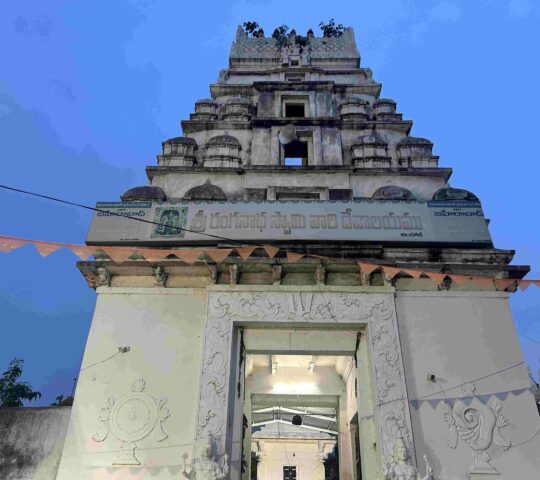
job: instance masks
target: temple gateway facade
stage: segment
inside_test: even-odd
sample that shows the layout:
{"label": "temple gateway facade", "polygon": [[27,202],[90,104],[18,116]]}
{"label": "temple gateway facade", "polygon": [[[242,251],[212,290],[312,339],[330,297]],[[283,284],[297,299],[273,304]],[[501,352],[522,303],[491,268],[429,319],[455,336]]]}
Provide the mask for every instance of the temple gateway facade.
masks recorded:
{"label": "temple gateway facade", "polygon": [[[510,265],[514,252],[494,248],[479,199],[472,193],[449,185],[451,169],[440,167],[429,140],[411,135],[412,123],[396,111],[395,101],[380,97],[381,87],[361,62],[352,28],[335,37],[297,36],[295,32],[279,38],[251,36],[239,27],[226,68],[210,88],[210,98],[197,101],[189,120],[182,121],[183,135],[164,141],[156,165],[147,167],[148,185],[127,190],[119,201],[98,202],[86,244],[104,248],[103,254],[77,265],[98,296],[57,476],[57,480],[149,479],[382,480],[535,479],[540,471],[540,423],[507,300],[528,267]],[[131,246],[146,250],[131,255],[107,254],[107,246]],[[162,249],[175,250],[164,258]]]}

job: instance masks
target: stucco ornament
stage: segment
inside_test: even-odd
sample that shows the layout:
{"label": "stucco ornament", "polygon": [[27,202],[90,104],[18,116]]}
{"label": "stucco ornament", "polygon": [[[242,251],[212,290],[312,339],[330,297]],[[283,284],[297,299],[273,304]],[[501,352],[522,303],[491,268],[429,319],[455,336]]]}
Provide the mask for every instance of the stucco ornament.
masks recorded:
{"label": "stucco ornament", "polygon": [[383,465],[383,480],[434,480],[433,471],[428,462],[426,455],[424,458],[426,465],[426,473],[424,477],[420,474],[415,466],[411,464],[409,452],[406,444],[403,438],[399,437],[395,443],[392,454],[389,461]]}
{"label": "stucco ornament", "polygon": [[191,480],[221,480],[226,478],[229,472],[228,455],[225,453],[218,462],[212,435],[206,435],[199,439],[196,445],[196,456],[189,471],[186,462],[187,455],[184,457],[183,476]]}
{"label": "stucco ornament", "polygon": [[374,363],[375,389],[377,397],[377,414],[381,428],[382,446],[385,457],[391,457],[396,438],[401,437],[414,459],[414,444],[411,432],[410,416],[396,316],[391,296],[383,294],[350,294],[326,292],[272,292],[217,292],[209,297],[204,353],[199,402],[197,439],[211,434],[220,449],[225,449],[227,423],[226,418],[229,390],[233,327],[235,321],[244,323],[261,322],[315,324],[363,324],[369,326]]}
{"label": "stucco ornament", "polygon": [[153,433],[153,441],[160,442],[164,440],[169,436],[163,431],[163,424],[169,416],[169,411],[166,407],[167,399],[163,398],[158,400],[144,392],[146,385],[145,379],[137,379],[132,384],[130,393],[123,396],[117,401],[115,397],[108,397],[106,406],[102,408],[98,417],[101,424],[100,429],[92,435],[92,439],[97,442],[103,442],[108,436],[110,431],[121,443],[121,451],[113,460],[112,465],[140,465],[140,461],[135,455],[137,443]]}
{"label": "stucco ornament", "polygon": [[458,442],[458,436],[468,444],[472,451],[474,462],[470,469],[472,473],[499,473],[490,463],[491,459],[488,450],[493,444],[501,447],[505,450],[511,447],[511,442],[505,439],[499,430],[507,425],[507,419],[501,414],[502,404],[493,398],[487,405],[479,401],[472,407],[467,407],[461,400],[456,403],[451,411],[447,406],[442,414],[449,431],[445,441],[450,448],[455,449]]}

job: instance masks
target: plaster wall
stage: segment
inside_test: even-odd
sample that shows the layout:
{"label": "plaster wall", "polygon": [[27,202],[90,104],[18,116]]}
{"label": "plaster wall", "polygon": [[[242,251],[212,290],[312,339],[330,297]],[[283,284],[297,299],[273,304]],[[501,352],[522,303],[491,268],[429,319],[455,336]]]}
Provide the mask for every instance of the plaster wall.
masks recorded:
{"label": "plaster wall", "polygon": [[0,408],[0,479],[5,480],[54,480],[56,477],[70,415],[71,407],[63,407],[29,408]]}
{"label": "plaster wall", "polygon": [[[196,425],[196,416],[201,364],[200,360],[204,333],[206,293],[202,290],[174,288],[116,288],[100,287],[93,319],[85,351],[67,436],[57,480],[124,479],[137,475],[159,479],[180,478],[184,455],[191,457]],[[145,380],[143,393],[150,395],[159,408],[156,426],[143,438],[135,441],[135,454],[141,465],[114,465],[122,453],[120,440],[115,431],[133,431],[146,424],[146,411],[133,392],[134,381],[141,378]],[[125,409],[112,413],[108,399],[113,397],[117,406],[131,398]],[[129,352],[118,353],[118,346],[130,346]],[[103,441],[95,441],[96,432],[101,436],[107,432]],[[167,437],[160,436],[160,424]],[[106,421],[100,422],[100,413]]]}
{"label": "plaster wall", "polygon": [[283,480],[283,465],[297,466],[297,480],[324,480],[325,476],[324,463],[324,457],[331,452],[334,442],[326,440],[324,442],[319,440],[297,440],[289,439],[285,440],[273,439],[259,439],[253,444],[257,443],[262,452],[257,467],[257,476],[258,480]]}
{"label": "plaster wall", "polygon": [[[477,396],[529,387],[530,383],[525,365],[509,368],[523,361],[509,308],[507,294],[496,292],[397,292],[396,306],[409,400],[464,397],[469,394],[459,386],[466,382],[474,382]],[[509,394],[504,400],[499,400],[502,406],[500,413],[507,419],[507,426],[495,427],[503,437],[512,442],[512,446],[506,450],[497,445],[497,434],[492,435],[484,427],[480,427],[480,436],[490,445],[487,451],[491,458],[491,465],[501,474],[497,476],[488,475],[464,477],[473,464],[473,451],[460,436],[454,450],[444,442],[450,431],[443,419],[444,403],[438,403],[434,408],[427,402],[421,402],[417,408],[411,408],[411,416],[418,463],[423,472],[422,456],[426,454],[438,478],[445,480],[461,480],[465,478],[474,478],[506,480],[539,478],[540,422],[532,394],[526,391],[518,395]],[[487,425],[484,407],[476,398],[470,405],[472,415],[480,414]],[[427,378],[428,372],[436,375],[436,382],[430,382]]]}
{"label": "plaster wall", "polygon": [[436,191],[446,186],[445,182],[442,178],[418,176],[408,176],[391,174],[385,175],[371,175],[358,172],[350,177],[350,188],[352,188],[354,197],[359,197],[370,198],[377,189],[384,186],[397,186],[405,188],[411,191],[418,200],[431,200]]}

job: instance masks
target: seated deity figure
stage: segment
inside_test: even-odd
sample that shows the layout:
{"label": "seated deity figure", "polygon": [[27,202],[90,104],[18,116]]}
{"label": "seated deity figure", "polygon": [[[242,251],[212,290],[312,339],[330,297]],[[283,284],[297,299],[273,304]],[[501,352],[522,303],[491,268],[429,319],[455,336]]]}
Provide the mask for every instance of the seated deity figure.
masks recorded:
{"label": "seated deity figure", "polygon": [[282,47],[281,52],[281,65],[309,65],[310,61],[308,49],[303,47],[301,44],[297,43],[295,30],[292,30],[289,36],[286,44]]}
{"label": "seated deity figure", "polygon": [[[226,478],[229,472],[228,459],[226,452],[218,463],[215,456],[213,440],[212,435],[207,435],[198,442],[196,448],[196,456],[192,464],[190,472],[184,462],[183,473],[184,477],[190,480],[222,480]],[[187,455],[183,458],[186,459]]]}
{"label": "seated deity figure", "polygon": [[410,463],[409,452],[403,438],[400,437],[394,446],[391,461],[383,465],[383,480],[435,480],[433,476],[433,471],[428,462],[426,456],[423,457],[426,463],[426,474],[423,478],[415,466]]}

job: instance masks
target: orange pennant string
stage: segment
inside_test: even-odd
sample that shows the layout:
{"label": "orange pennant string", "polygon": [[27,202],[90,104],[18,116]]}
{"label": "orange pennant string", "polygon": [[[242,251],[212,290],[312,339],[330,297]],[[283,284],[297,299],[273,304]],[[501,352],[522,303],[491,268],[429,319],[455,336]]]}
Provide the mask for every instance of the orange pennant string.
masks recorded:
{"label": "orange pennant string", "polygon": [[145,249],[139,251],[144,257],[147,261],[152,262],[161,261],[169,255],[173,253],[171,250],[159,249]]}
{"label": "orange pennant string", "polygon": [[445,274],[427,271],[426,271],[422,273],[426,274],[430,279],[431,279],[438,285],[442,282],[447,275]]}
{"label": "orange pennant string", "polygon": [[456,283],[456,285],[463,285],[469,282],[471,278],[471,277],[464,275],[449,275],[452,281]]}
{"label": "orange pennant string", "polygon": [[30,242],[16,238],[2,236],[0,239],[0,251],[7,253],[9,253],[13,250],[22,246]]}
{"label": "orange pennant string", "polygon": [[369,274],[381,267],[380,265],[372,264],[370,263],[358,262],[358,264],[361,269],[362,273]]}
{"label": "orange pennant string", "polygon": [[265,246],[263,247],[269,257],[272,258],[279,252],[279,249],[275,247],[269,246]]}
{"label": "orange pennant string", "polygon": [[494,279],[495,287],[496,285],[497,289],[503,291],[515,284],[515,280],[513,279]]}
{"label": "orange pennant string", "polygon": [[296,262],[305,256],[305,254],[301,254],[294,252],[287,251],[286,253],[287,255],[287,259],[289,263],[294,263]]}
{"label": "orange pennant string", "polygon": [[420,270],[408,269],[403,269],[402,271],[408,275],[416,279],[420,278],[420,277],[422,273]]}
{"label": "orange pennant string", "polygon": [[82,260],[85,260],[91,256],[93,256],[96,250],[96,248],[95,247],[91,247],[75,245],[70,245],[66,247],[70,250]]}
{"label": "orange pennant string", "polygon": [[525,291],[533,282],[534,281],[528,280],[519,280],[519,288],[521,291]]}
{"label": "orange pennant string", "polygon": [[41,256],[45,257],[50,254],[59,249],[63,246],[62,245],[53,243],[36,241],[33,241],[32,243],[38,251]]}
{"label": "orange pennant string", "polygon": [[178,250],[170,251],[169,254],[173,254],[180,258],[180,259],[186,263],[191,264],[195,263],[199,258],[205,251],[201,249],[186,249],[184,250]]}
{"label": "orange pennant string", "polygon": [[395,277],[398,273],[402,271],[401,269],[393,267],[386,266],[382,266],[384,271],[391,279]]}
{"label": "orange pennant string", "polygon": [[217,263],[221,263],[232,251],[232,249],[208,248],[210,249],[206,249],[206,253]]}
{"label": "orange pennant string", "polygon": [[255,246],[251,246],[253,247],[243,247],[237,248],[235,249],[242,259],[245,260],[249,258],[253,252],[257,247]]}
{"label": "orange pennant string", "polygon": [[105,253],[108,256],[116,263],[121,263],[126,261],[138,250],[133,248],[113,247],[100,247]]}
{"label": "orange pennant string", "polygon": [[481,288],[488,288],[493,287],[494,282],[493,284],[494,279],[492,278],[482,277],[476,276],[471,278],[471,281]]}

